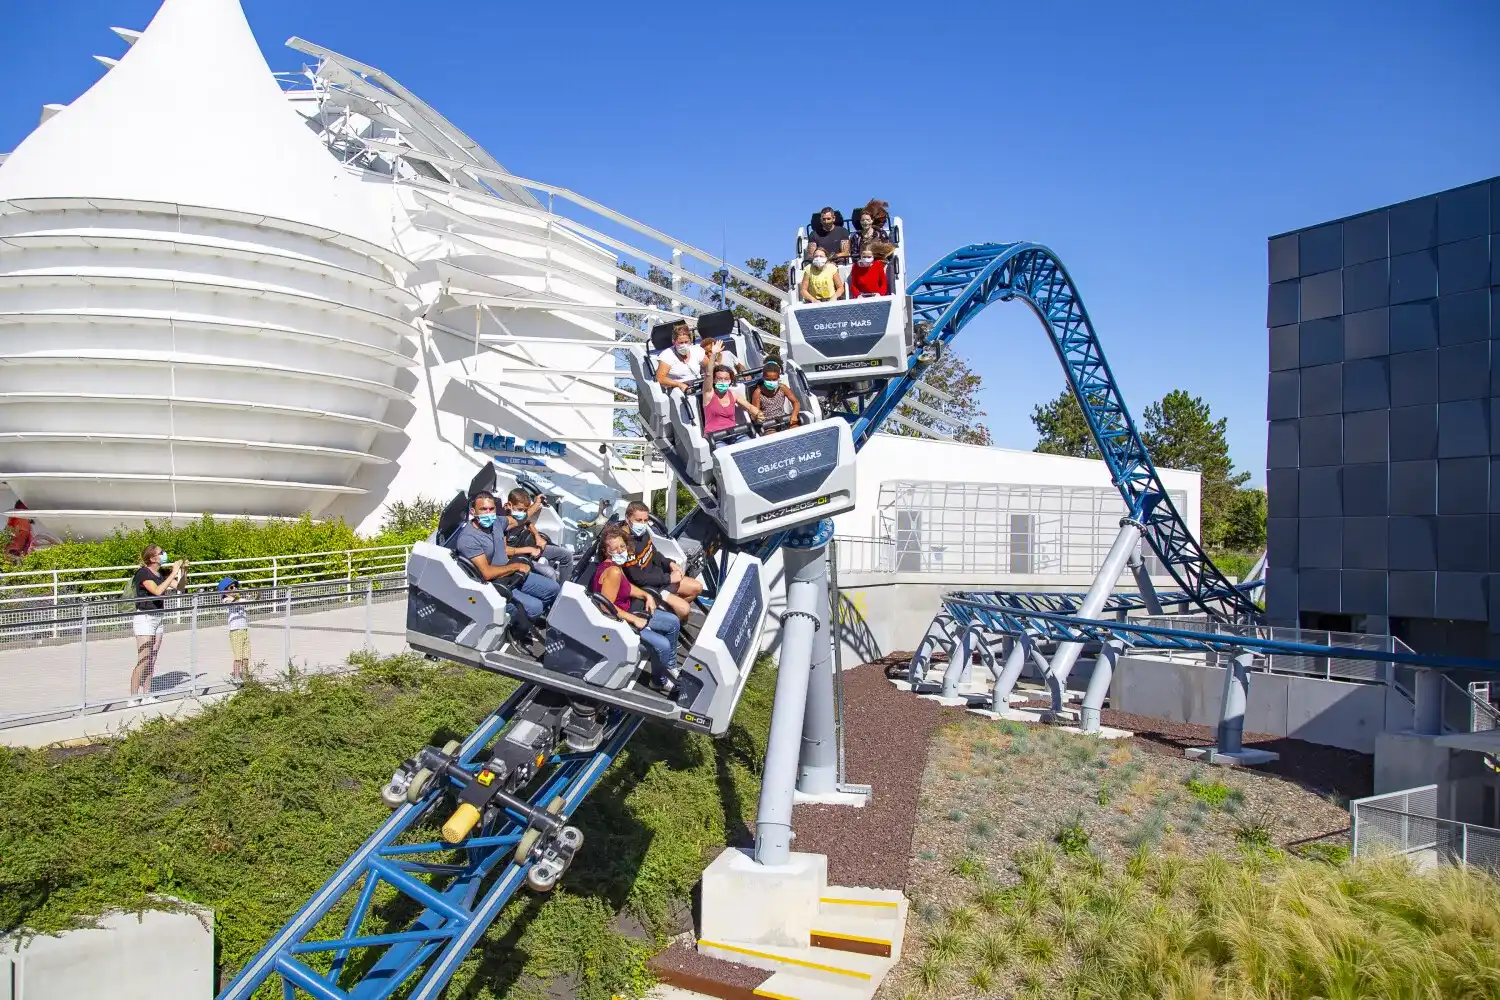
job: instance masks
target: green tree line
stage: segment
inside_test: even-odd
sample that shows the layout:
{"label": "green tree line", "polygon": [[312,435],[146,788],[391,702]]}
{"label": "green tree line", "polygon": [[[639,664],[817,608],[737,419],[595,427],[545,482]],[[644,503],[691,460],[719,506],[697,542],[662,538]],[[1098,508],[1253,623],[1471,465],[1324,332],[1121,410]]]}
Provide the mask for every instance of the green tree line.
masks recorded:
{"label": "green tree line", "polygon": [[[1251,473],[1235,470],[1227,442],[1227,418],[1214,419],[1209,403],[1182,390],[1174,390],[1145,408],[1140,428],[1141,439],[1156,466],[1201,473],[1201,540],[1208,549],[1218,551],[1253,551],[1265,545],[1267,504],[1265,491],[1247,486]],[[1071,390],[1066,387],[1056,398],[1035,407],[1030,418],[1038,435],[1037,452],[1096,459],[1101,457],[1079,402]]]}

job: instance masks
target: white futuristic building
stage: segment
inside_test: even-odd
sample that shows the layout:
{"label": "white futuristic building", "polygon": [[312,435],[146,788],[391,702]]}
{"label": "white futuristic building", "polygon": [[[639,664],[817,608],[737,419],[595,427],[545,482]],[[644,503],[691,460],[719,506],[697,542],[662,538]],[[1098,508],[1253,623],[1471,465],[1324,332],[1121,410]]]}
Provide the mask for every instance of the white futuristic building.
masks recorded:
{"label": "white futuristic building", "polygon": [[[444,496],[491,458],[590,476],[637,492],[647,471],[627,454],[640,443],[613,430],[618,393],[614,347],[649,321],[690,307],[644,307],[616,290],[653,266],[681,282],[701,282],[716,260],[563,190],[514,178],[472,140],[378,70],[294,39],[318,64],[292,80],[272,75],[235,0],[166,0],[144,32],[114,29],[130,46],[94,86],[67,106],[48,105],[40,125],[0,166],[0,508],[21,501],[49,533],[98,534],[148,518],[339,516],[370,530],[389,500]],[[622,236],[610,236],[561,213],[595,214]],[[202,129],[204,107],[234,136]]]}

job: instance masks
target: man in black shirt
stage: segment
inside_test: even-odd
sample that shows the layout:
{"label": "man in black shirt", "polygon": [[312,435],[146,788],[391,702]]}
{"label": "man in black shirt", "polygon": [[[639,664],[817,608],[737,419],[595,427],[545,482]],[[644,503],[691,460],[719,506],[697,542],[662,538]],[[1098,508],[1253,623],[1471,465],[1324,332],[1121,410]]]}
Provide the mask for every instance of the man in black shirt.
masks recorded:
{"label": "man in black shirt", "polygon": [[804,259],[809,261],[815,248],[822,248],[830,260],[839,263],[847,263],[850,259],[850,233],[844,226],[838,223],[838,215],[832,207],[824,207],[821,211],[816,225],[812,228]]}

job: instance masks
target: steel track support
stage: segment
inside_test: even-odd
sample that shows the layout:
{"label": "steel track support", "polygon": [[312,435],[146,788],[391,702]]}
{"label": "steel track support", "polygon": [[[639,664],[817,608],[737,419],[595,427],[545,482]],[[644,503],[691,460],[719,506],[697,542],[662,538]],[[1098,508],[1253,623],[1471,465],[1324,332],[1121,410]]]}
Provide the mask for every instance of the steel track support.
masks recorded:
{"label": "steel track support", "polygon": [[[1143,524],[1129,517],[1122,519],[1116,538],[1080,609],[1075,615],[1080,618],[1097,619],[1139,542]],[[1060,712],[1063,708],[1067,679],[1083,647],[1082,642],[1063,642],[1052,657],[1047,676],[1047,682],[1051,693],[1053,712]]]}
{"label": "steel track support", "polygon": [[1086,733],[1096,733],[1100,731],[1102,705],[1108,694],[1118,658],[1124,647],[1123,640],[1112,639],[1103,644],[1085,693],[1080,712],[1080,729]]}
{"label": "steel track support", "polygon": [[804,715],[797,786],[797,791],[805,795],[823,796],[836,792],[838,784],[838,728],[833,671],[833,649],[826,552],[824,556],[807,569],[818,589],[815,613],[820,627],[813,636],[806,706]]}
{"label": "steel track support", "polygon": [[1148,615],[1159,616],[1163,614],[1162,606],[1150,577],[1144,557],[1144,538],[1140,538],[1132,550],[1129,562],[1129,566]]}
{"label": "steel track support", "polygon": [[815,641],[819,632],[826,632],[826,622],[818,619],[819,591],[826,591],[826,542],[832,534],[830,521],[826,537],[798,530],[782,546],[788,598],[781,622],[781,654],[757,817],[754,860],[764,866],[787,865],[794,836],[791,823],[807,709]]}

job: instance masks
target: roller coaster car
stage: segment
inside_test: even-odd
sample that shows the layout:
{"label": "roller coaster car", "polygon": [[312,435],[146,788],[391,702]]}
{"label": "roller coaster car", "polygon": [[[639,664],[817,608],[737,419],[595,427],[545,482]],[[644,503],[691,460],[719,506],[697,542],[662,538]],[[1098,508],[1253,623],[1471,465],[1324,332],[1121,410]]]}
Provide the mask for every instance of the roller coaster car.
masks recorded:
{"label": "roller coaster car", "polygon": [[[663,695],[645,687],[651,673],[638,634],[605,599],[574,580],[565,582],[548,615],[545,649],[540,662],[509,641],[506,596],[502,590],[477,578],[477,569],[434,539],[416,544],[409,558],[408,643],[417,651],[474,667],[498,672],[560,693],[718,736],[725,732],[758,649],[769,593],[761,562],[748,554],[733,554],[720,593],[690,649],[682,656],[673,688]],[[596,563],[592,558],[579,567],[578,579],[590,580]],[[683,552],[663,535],[660,540],[672,559]],[[446,526],[450,535],[462,522]]]}
{"label": "roller coaster car", "polygon": [[804,267],[802,258],[808,239],[805,229],[798,234],[798,257],[792,262],[791,295],[782,308],[783,331],[790,359],[800,364],[810,385],[818,389],[841,383],[860,383],[906,374],[913,348],[912,307],[911,298],[900,291],[905,268],[905,251],[899,240],[901,219],[891,219],[893,238],[897,240],[895,252],[886,260],[892,295],[809,303],[799,301],[798,295]]}

